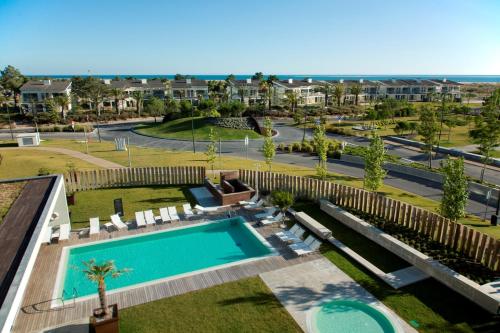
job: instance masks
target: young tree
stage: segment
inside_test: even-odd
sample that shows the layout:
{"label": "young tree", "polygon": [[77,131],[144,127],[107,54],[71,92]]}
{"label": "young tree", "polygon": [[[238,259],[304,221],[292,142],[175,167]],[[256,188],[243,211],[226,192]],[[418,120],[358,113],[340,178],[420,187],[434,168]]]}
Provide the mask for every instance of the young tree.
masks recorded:
{"label": "young tree", "polygon": [[314,131],[313,137],[316,150],[318,157],[318,163],[316,167],[317,174],[320,178],[324,180],[328,172],[326,163],[327,159],[328,142],[326,138],[324,126],[320,124],[315,126]]}
{"label": "young tree", "polygon": [[429,107],[423,107],[420,113],[420,124],[417,129],[417,133],[422,136],[422,140],[425,144],[424,151],[428,152],[429,156],[429,168],[432,168],[432,157],[433,147],[437,142],[437,137],[439,130],[439,124],[437,121],[435,112]]}
{"label": "young tree", "polygon": [[452,141],[451,140],[451,135],[453,128],[457,126],[457,122],[455,118],[450,117],[444,120],[444,124],[448,127],[448,142]]}
{"label": "young tree", "polygon": [[342,98],[344,94],[344,85],[341,83],[337,84],[335,84],[333,92],[333,94],[337,102],[337,105],[339,108],[342,102]]}
{"label": "young tree", "polygon": [[132,96],[136,102],[136,108],[139,118],[141,115],[141,111],[144,101],[144,95],[142,91],[134,91],[132,94]]}
{"label": "young tree", "polygon": [[272,138],[272,123],[269,117],[266,117],[264,121],[264,134],[263,153],[265,160],[265,161],[268,166],[270,172],[272,169],[272,162],[276,153],[276,148]]}
{"label": "young tree", "polygon": [[386,171],[383,169],[383,165],[385,157],[385,150],[383,141],[374,131],[372,134],[372,139],[369,147],[366,152],[365,159],[365,166],[364,187],[371,191],[377,191],[383,183],[383,180],[386,175]]}
{"label": "young tree", "polygon": [[98,287],[98,292],[101,310],[103,315],[109,315],[109,309],[107,303],[106,290],[105,279],[109,277],[116,278],[129,271],[129,269],[124,269],[120,270],[116,268],[113,261],[108,261],[101,264],[96,264],[96,260],[92,259],[83,263],[86,268],[82,271],[90,281],[97,283]]}
{"label": "young tree", "polygon": [[120,115],[120,109],[121,111],[120,105],[119,105],[124,96],[124,93],[122,89],[117,88],[113,88],[110,92],[111,94],[114,98],[115,105],[115,109],[117,114]]}
{"label": "young tree", "polygon": [[292,115],[295,113],[300,96],[299,92],[292,90],[290,90],[285,93],[286,104],[287,103],[290,107],[290,109],[292,113]]}
{"label": "young tree", "polygon": [[500,112],[492,106],[487,105],[483,110],[480,116],[476,116],[474,129],[469,132],[469,134],[473,142],[479,145],[478,150],[483,156],[483,167],[481,172],[480,181],[483,182],[486,165],[490,162],[494,148],[500,145],[500,120],[499,118]]}
{"label": "young tree", "polygon": [[145,104],[145,111],[154,116],[155,124],[157,116],[163,115],[165,111],[165,103],[160,99],[156,97],[150,97]]}
{"label": "young tree", "polygon": [[292,206],[294,202],[294,198],[293,194],[289,191],[279,190],[271,192],[271,200],[273,204],[274,205],[279,207],[283,215],[282,220],[284,219],[284,215],[287,209],[291,207]]}
{"label": "young tree", "polygon": [[468,197],[468,182],[464,170],[464,161],[462,157],[455,159],[448,158],[444,164],[442,164],[442,169],[444,173],[443,193],[443,197],[440,204],[440,211],[442,215],[454,221],[456,221],[465,215],[465,208]]}
{"label": "young tree", "polygon": [[359,96],[363,91],[362,85],[358,83],[358,84],[353,85],[351,88],[351,95],[352,93],[355,97],[355,105],[358,105],[359,100]]}
{"label": "young tree", "polygon": [[208,136],[209,138],[210,143],[208,145],[207,150],[205,153],[207,157],[207,163],[211,166],[212,174],[214,173],[214,165],[216,160],[217,154],[217,148],[215,134],[213,128],[210,128],[210,131]]}
{"label": "young tree", "polygon": [[54,102],[60,107],[61,111],[61,119],[66,119],[66,115],[65,111],[68,107],[70,103],[70,101],[69,97],[65,94],[61,95],[54,98]]}

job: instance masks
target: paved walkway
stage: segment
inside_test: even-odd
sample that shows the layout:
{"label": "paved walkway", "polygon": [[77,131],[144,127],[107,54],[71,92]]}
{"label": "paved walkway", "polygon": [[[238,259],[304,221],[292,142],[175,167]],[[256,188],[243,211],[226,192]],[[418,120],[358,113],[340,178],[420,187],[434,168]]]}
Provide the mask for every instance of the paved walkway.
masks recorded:
{"label": "paved walkway", "polygon": [[42,150],[46,151],[59,153],[67,155],[84,161],[105,169],[123,168],[124,166],[104,159],[73,150],[68,149],[64,148],[48,147],[38,146],[40,147],[10,147],[0,148],[0,150],[20,149],[33,150]]}
{"label": "paved walkway", "polygon": [[308,328],[308,313],[320,300],[332,298],[345,299],[354,299],[361,300],[376,306],[382,309],[389,314],[393,323],[399,324],[403,332],[414,333],[418,332],[410,326],[353,280],[346,274],[326,259],[322,258],[315,260],[263,273],[260,276],[266,284],[273,292],[279,300],[300,326],[306,332],[311,332]]}

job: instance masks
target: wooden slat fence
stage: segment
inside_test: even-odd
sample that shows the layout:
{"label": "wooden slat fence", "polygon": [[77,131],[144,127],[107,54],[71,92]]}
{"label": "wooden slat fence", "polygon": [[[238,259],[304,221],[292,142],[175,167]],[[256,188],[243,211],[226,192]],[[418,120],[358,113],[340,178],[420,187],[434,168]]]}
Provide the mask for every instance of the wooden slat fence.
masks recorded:
{"label": "wooden slat fence", "polygon": [[480,232],[470,227],[452,221],[443,217],[436,213],[381,195],[348,186],[310,178],[250,170],[239,170],[240,179],[254,188],[270,191],[278,189],[282,189],[292,192],[295,196],[308,198],[313,200],[326,199],[337,205],[356,209],[388,220],[416,231],[458,252],[465,256],[476,260],[493,270],[500,271],[500,240]]}
{"label": "wooden slat fence", "polygon": [[65,176],[66,188],[67,192],[73,192],[98,189],[107,188],[113,188],[137,186],[160,185],[203,184],[206,174],[206,168],[198,166],[180,166],[176,167],[156,167],[134,168],[109,169],[86,171],[78,171],[70,173]]}

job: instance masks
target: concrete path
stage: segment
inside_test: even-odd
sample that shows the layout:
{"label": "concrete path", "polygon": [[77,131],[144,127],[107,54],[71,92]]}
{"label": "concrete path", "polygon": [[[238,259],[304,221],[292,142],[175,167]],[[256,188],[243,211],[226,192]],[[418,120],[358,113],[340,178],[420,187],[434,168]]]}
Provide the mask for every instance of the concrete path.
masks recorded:
{"label": "concrete path", "polygon": [[310,312],[321,300],[332,299],[353,299],[366,302],[380,309],[388,315],[395,326],[399,326],[402,332],[409,332],[413,333],[418,331],[414,329],[362,287],[327,259],[323,258],[260,274],[261,278],[272,291],[278,299],[305,332],[311,332],[308,323]]}
{"label": "concrete path", "polygon": [[20,149],[27,150],[40,150],[59,153],[67,155],[84,161],[105,169],[123,168],[124,166],[118,164],[110,161],[80,152],[64,148],[48,147],[38,146],[40,147],[10,147],[0,148],[0,152],[2,150]]}

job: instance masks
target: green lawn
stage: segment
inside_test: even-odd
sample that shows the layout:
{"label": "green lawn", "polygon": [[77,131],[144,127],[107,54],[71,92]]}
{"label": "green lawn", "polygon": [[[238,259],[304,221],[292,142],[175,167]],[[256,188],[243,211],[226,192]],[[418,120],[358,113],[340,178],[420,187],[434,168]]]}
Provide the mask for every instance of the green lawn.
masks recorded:
{"label": "green lawn", "polygon": [[[321,247],[321,251],[324,256],[394,311],[407,322],[417,321],[419,325],[418,332],[500,332],[500,323],[498,316],[491,315],[460,295],[433,279],[428,279],[398,290],[393,289],[383,282],[332,245],[326,244]],[[353,232],[347,232],[341,224],[326,214],[318,211],[317,204],[300,203],[298,208],[304,211],[332,230],[333,236],[337,238],[376,265],[381,264],[380,268],[398,267],[400,259],[391,263],[394,259],[394,255],[388,251],[380,247],[367,244],[364,238],[358,234],[356,238]]]}
{"label": "green lawn", "polygon": [[[160,124],[149,124],[139,125],[136,129],[137,132],[151,136],[163,138],[192,140],[192,127],[191,118],[182,118],[179,119]],[[241,130],[225,128],[220,127],[209,124],[206,119],[198,117],[194,117],[194,134],[196,140],[209,140],[209,135],[210,129],[213,129],[216,135],[217,141],[220,137],[223,140],[237,140],[244,139],[246,135],[251,139],[255,139],[261,137],[258,133],[252,130]]]}
{"label": "green lawn", "polygon": [[159,215],[158,209],[162,207],[172,206],[176,206],[180,213],[183,204],[187,202],[192,202],[193,200],[188,190],[190,186],[151,186],[147,187],[135,187],[116,189],[104,189],[88,191],[76,192],[76,200],[75,205],[69,206],[71,213],[72,228],[77,229],[88,226],[90,217],[98,216],[102,224],[110,220],[110,215],[114,214],[114,208],[113,199],[122,198],[125,217],[124,220],[131,220],[135,218],[135,212],[153,209],[156,216]]}
{"label": "green lawn", "polygon": [[27,182],[13,182],[11,183],[0,183],[0,225],[2,222],[3,218],[7,213],[14,202],[17,198]]}
{"label": "green lawn", "polygon": [[124,333],[133,332],[161,333],[166,332],[270,332],[302,332],[300,328],[259,277],[254,277],[213,287],[120,310],[120,331]]}

